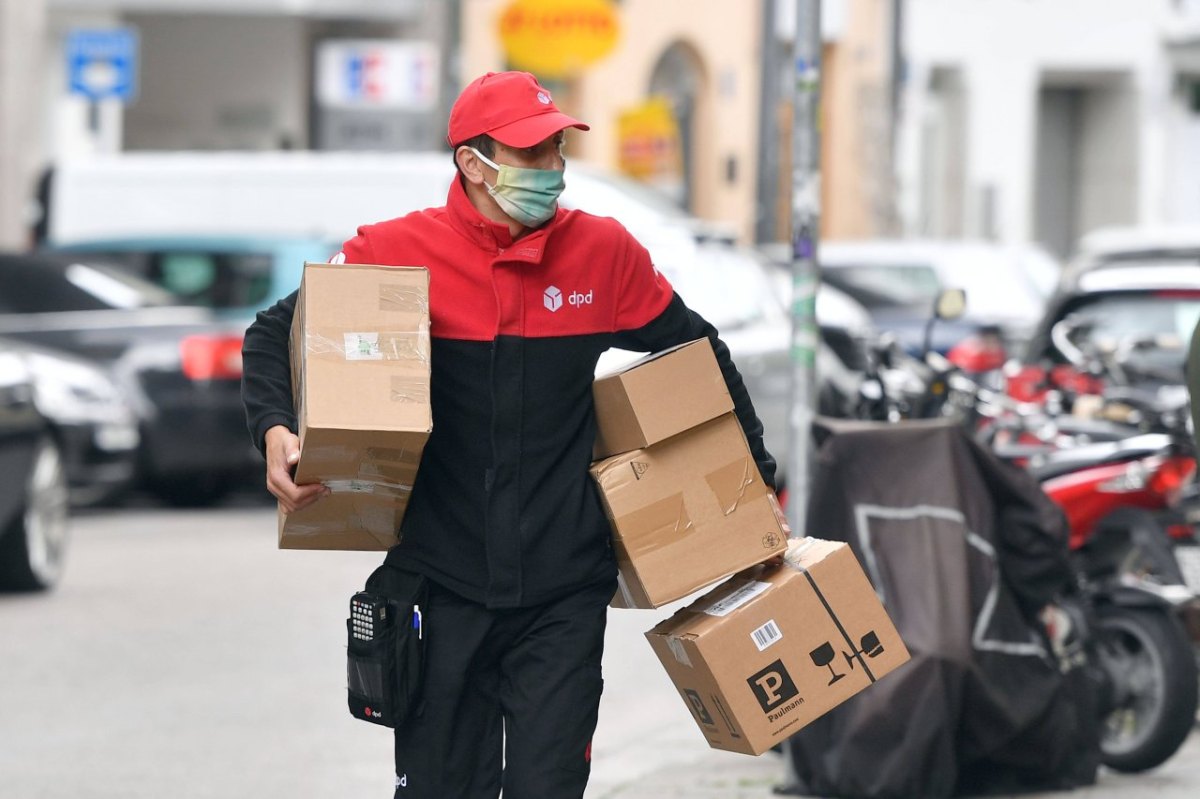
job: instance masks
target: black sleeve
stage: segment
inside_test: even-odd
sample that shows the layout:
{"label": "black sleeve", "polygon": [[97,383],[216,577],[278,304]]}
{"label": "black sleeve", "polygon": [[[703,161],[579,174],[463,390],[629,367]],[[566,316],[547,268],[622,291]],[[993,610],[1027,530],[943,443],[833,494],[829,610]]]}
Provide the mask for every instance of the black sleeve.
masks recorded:
{"label": "black sleeve", "polygon": [[720,339],[714,326],[686,305],[676,292],[672,299],[665,310],[649,323],[637,329],[617,332],[614,337],[614,346],[635,351],[655,352],[698,338],[707,337],[711,343],[733,402],[735,412],[746,436],[750,449],[765,483],[774,490],[775,486],[776,461],[766,450],[763,440],[763,426],[754,409],[752,401],[727,347]]}
{"label": "black sleeve", "polygon": [[243,358],[242,399],[245,409],[247,425],[254,445],[263,453],[265,448],[264,435],[270,427],[281,424],[296,432],[297,422],[293,405],[289,348],[290,329],[298,293],[294,292],[266,310],[259,312],[245,334],[242,351]]}

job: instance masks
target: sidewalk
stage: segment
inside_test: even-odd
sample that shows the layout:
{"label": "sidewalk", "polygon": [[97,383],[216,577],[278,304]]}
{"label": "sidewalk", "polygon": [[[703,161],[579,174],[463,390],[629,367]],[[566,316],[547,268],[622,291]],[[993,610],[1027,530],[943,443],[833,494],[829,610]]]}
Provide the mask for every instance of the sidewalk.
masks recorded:
{"label": "sidewalk", "polygon": [[766,799],[773,796],[772,787],[783,782],[786,766],[782,756],[770,752],[758,758],[743,755],[713,750],[710,755],[693,764],[666,767],[602,794],[597,799],[672,799],[684,797],[688,799]]}
{"label": "sidewalk", "polygon": [[[713,751],[711,755],[693,764],[667,767],[605,792],[599,799],[764,799],[776,797],[771,788],[783,781],[786,768],[785,759],[772,753],[755,758],[723,752]],[[1156,799],[1191,799],[1200,794],[1200,735],[1194,732],[1178,753],[1159,769],[1140,775],[1124,775],[1101,769],[1096,785],[1068,792],[1052,792],[1023,795],[1015,799],[1129,799],[1152,796]]]}

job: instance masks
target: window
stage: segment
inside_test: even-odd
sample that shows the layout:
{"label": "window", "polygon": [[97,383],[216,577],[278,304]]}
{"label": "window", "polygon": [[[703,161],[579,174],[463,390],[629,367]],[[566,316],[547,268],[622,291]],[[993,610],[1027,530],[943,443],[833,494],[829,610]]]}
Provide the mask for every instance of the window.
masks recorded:
{"label": "window", "polygon": [[105,310],[170,304],[170,297],[164,292],[119,270],[79,260],[61,262],[26,259],[0,261],[0,284],[5,288],[0,294],[0,312],[17,313],[43,313]]}
{"label": "window", "polygon": [[270,289],[273,258],[270,254],[202,251],[130,251],[89,252],[90,257],[155,284],[170,294],[175,304],[180,304],[221,309],[261,306],[267,299]]}

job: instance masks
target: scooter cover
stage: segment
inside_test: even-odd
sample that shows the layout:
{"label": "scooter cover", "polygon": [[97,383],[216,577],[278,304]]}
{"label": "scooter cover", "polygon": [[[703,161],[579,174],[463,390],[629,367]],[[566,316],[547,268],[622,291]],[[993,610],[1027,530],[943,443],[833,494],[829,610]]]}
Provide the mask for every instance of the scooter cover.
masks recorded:
{"label": "scooter cover", "polygon": [[807,534],[849,542],[867,572],[913,657],[893,674],[801,730],[786,746],[800,787],[816,795],[846,797],[929,797],[1068,788],[1093,783],[1099,758],[1095,689],[1079,667],[1063,669],[1034,614],[1068,589],[1067,528],[1062,513],[1027,474],[997,459],[954,423],[937,421],[890,424],[819,419],[813,429],[818,448],[807,517]]}

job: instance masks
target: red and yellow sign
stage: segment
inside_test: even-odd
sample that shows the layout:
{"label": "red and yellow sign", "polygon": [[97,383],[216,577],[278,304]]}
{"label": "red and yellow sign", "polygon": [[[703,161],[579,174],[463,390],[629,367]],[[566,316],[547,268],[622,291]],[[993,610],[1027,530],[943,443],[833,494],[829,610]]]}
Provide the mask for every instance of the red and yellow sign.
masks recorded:
{"label": "red and yellow sign", "polygon": [[618,119],[619,167],[621,172],[641,180],[647,180],[659,177],[673,177],[681,174],[681,149],[679,128],[670,104],[665,98],[654,97],[637,106],[622,112]]}
{"label": "red and yellow sign", "polygon": [[509,63],[512,67],[533,72],[541,78],[553,79],[570,77],[606,55],[615,47],[619,34],[618,16],[610,0],[513,0],[499,16],[498,32]]}

